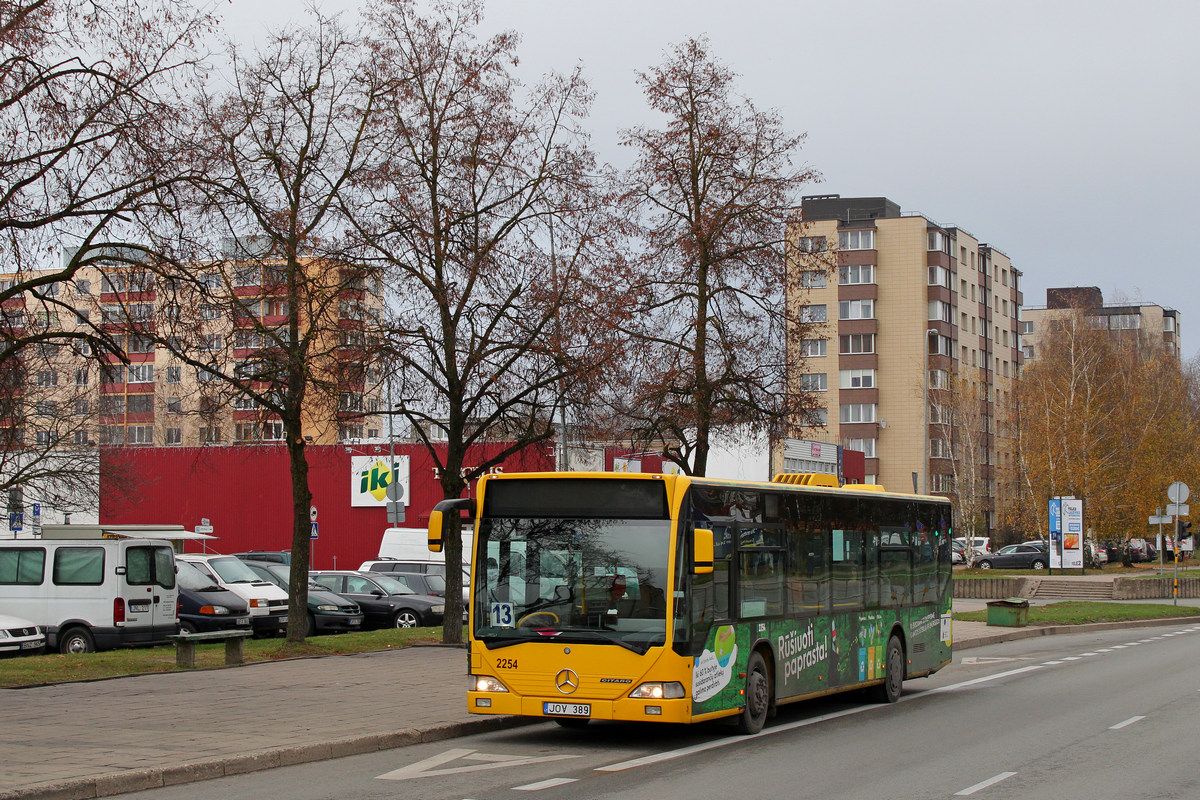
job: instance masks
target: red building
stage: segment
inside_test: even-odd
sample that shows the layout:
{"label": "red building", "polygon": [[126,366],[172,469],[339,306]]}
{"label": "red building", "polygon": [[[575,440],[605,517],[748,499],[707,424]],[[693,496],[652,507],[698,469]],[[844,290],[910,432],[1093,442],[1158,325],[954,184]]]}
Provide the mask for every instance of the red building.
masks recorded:
{"label": "red building", "polygon": [[[284,446],[258,445],[190,448],[139,447],[103,448],[103,459],[116,467],[101,478],[100,524],[180,524],[190,531],[207,519],[217,539],[205,543],[209,552],[232,553],[254,549],[285,550],[291,547],[293,516],[288,454]],[[350,475],[353,456],[387,457],[390,449],[385,445],[312,445],[307,447],[309,482],[318,516],[318,538],[312,541],[312,568],[353,568],[377,555],[383,532],[389,525],[385,508],[352,506],[352,495],[360,477]],[[405,527],[426,527],[433,504],[443,499],[434,464],[425,448],[417,445],[396,444],[395,455],[409,458],[409,483]],[[536,446],[506,460],[501,468],[507,472],[554,470],[554,459],[547,446]],[[471,449],[465,464],[476,464],[505,445],[496,442]],[[108,473],[136,476],[127,486],[112,480]],[[202,547],[194,541],[185,548],[193,553]]]}

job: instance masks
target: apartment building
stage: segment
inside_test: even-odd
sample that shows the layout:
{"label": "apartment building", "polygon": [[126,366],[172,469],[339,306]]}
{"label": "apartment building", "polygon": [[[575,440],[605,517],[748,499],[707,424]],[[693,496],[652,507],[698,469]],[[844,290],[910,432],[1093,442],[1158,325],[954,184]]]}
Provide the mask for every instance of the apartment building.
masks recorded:
{"label": "apartment building", "polygon": [[1018,324],[1021,305],[1020,272],[1003,252],[964,229],[939,223],[924,214],[906,212],[886,197],[805,196],[801,216],[791,227],[790,289],[801,318],[820,325],[816,334],[803,340],[791,376],[804,389],[816,392],[825,402],[815,418],[794,421],[791,436],[831,439],[866,455],[865,480],[895,491],[918,491],[951,496],[980,526],[994,526],[996,495],[1013,462],[1005,422],[1022,356]]}
{"label": "apartment building", "polygon": [[[41,344],[27,349],[8,366],[18,391],[11,393],[0,431],[9,444],[43,446],[138,446],[171,447],[284,442],[283,423],[248,395],[234,394],[217,373],[236,373],[252,379],[251,387],[264,390],[281,375],[281,345],[289,341],[287,291],[280,261],[267,259],[246,263],[216,263],[196,273],[205,290],[122,263],[84,267],[70,280],[42,287],[46,300],[25,293],[3,302],[3,322],[14,331],[83,329],[90,325],[112,337],[128,356],[128,365],[112,354],[95,359],[86,344]],[[322,330],[315,336],[311,369],[335,392],[309,392],[304,415],[303,436],[314,445],[383,437],[379,378],[367,354],[367,325],[381,306],[379,295],[351,270],[311,260],[305,267],[331,277],[323,282],[332,292]],[[189,365],[161,343],[167,338],[212,368]],[[310,320],[302,314],[300,336]],[[16,281],[16,275],[6,275],[0,281]]]}
{"label": "apartment building", "polygon": [[1089,327],[1099,330],[1106,330],[1117,337],[1135,337],[1149,345],[1159,345],[1180,359],[1181,334],[1179,311],[1155,304],[1125,303],[1106,304],[1099,287],[1062,287],[1047,289],[1045,307],[1024,307],[1022,317],[1022,350],[1025,361],[1036,359],[1041,351],[1043,339],[1055,326],[1076,315],[1082,315]]}

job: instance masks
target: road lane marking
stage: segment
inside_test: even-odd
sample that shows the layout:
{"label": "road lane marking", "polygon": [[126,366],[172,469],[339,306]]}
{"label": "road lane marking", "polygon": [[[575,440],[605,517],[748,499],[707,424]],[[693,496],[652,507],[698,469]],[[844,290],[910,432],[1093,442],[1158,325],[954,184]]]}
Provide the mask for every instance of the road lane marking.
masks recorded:
{"label": "road lane marking", "polygon": [[516,787],[513,787],[512,791],[536,791],[568,784],[576,781],[579,779],[567,778],[551,778],[542,781]]}
{"label": "road lane marking", "polygon": [[1059,665],[1065,662],[1055,660],[1057,661],[1051,661],[1043,662],[1042,666],[1050,666]]}
{"label": "road lane marking", "polygon": [[1082,654],[1081,653],[1081,657],[1090,657],[1098,655],[1098,653],[1096,652],[1087,652]]}
{"label": "road lane marking", "polygon": [[[514,766],[521,766],[583,757],[581,755],[569,754],[546,756],[517,756],[482,754],[470,749],[456,748],[375,777],[380,780],[404,780],[481,771]],[[441,768],[442,766],[457,760],[470,760],[486,762],[471,765]]]}
{"label": "road lane marking", "polygon": [[1002,772],[1000,774],[955,793],[955,796],[965,796],[970,795],[1016,775],[1016,772]]}
{"label": "road lane marking", "polygon": [[926,695],[943,692],[953,691],[975,685],[1023,673],[1041,669],[1042,665],[1032,665],[996,674],[932,689],[924,693]]}
{"label": "road lane marking", "polygon": [[1140,716],[1135,716],[1109,727],[1110,730],[1118,730],[1144,719],[1146,719],[1144,715]]}
{"label": "road lane marking", "polygon": [[1069,662],[1073,661],[1080,660],[1080,656],[1074,656],[1070,657],[1065,657],[1061,660]]}

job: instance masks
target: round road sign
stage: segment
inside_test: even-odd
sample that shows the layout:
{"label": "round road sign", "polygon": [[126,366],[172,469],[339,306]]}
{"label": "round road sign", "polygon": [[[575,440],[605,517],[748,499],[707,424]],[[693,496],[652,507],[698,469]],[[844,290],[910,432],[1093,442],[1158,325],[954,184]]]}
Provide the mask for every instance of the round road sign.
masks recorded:
{"label": "round road sign", "polygon": [[1172,503],[1181,504],[1186,503],[1190,494],[1190,490],[1186,483],[1179,481],[1175,481],[1168,487],[1167,494],[1169,499]]}

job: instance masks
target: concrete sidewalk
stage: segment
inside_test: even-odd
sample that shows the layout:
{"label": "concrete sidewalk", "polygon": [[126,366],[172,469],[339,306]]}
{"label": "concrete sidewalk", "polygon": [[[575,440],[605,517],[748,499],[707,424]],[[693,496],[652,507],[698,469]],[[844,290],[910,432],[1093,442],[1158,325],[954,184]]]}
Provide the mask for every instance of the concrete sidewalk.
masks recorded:
{"label": "concrete sidewalk", "polygon": [[[419,646],[401,650],[253,664],[238,667],[0,690],[0,800],[70,800],[99,797],[404,746],[522,724],[517,718],[472,716],[466,712],[467,666],[465,650],[458,647]],[[989,628],[985,623],[955,622],[953,632],[956,651],[1017,638],[1091,629],[1096,626],[1015,629]],[[973,601],[955,601],[955,610],[972,610]]]}

